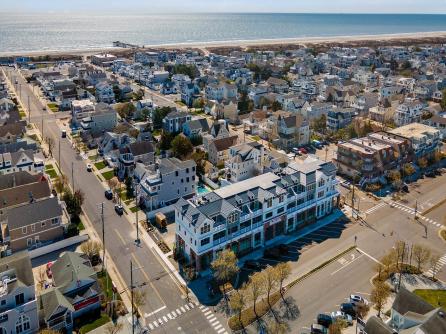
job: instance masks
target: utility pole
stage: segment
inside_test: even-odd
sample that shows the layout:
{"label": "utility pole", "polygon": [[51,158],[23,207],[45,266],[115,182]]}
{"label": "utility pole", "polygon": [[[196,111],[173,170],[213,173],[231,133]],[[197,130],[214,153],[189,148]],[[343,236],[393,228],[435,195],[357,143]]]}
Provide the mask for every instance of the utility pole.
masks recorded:
{"label": "utility pole", "polygon": [[27,98],[28,106],[28,123],[31,123],[31,114],[30,101],[30,97],[28,94]]}
{"label": "utility pole", "polygon": [[328,147],[326,147],[325,150],[325,161],[327,161],[328,151]]}
{"label": "utility pole", "polygon": [[133,292],[134,287],[133,284],[133,265],[131,259],[130,262],[130,280],[131,298],[131,313],[132,330],[132,334],[134,334],[134,309]]}
{"label": "utility pole", "polygon": [[417,199],[415,203],[414,216],[415,221],[417,218]]}
{"label": "utility pole", "polygon": [[44,119],[42,114],[41,123],[41,132],[42,140],[44,138],[44,134],[43,127],[44,121],[43,123]]}
{"label": "utility pole", "polygon": [[72,161],[71,165],[72,169],[71,167],[72,177],[72,190],[74,195],[74,162]]}
{"label": "utility pole", "polygon": [[138,190],[136,182],[134,181],[135,194],[136,210],[135,216],[136,218],[136,232],[137,234],[135,242],[138,247],[140,245],[139,230],[139,226],[138,215],[139,207],[138,194]]}
{"label": "utility pole", "polygon": [[60,158],[61,152],[61,143],[59,139],[58,144],[58,159],[59,169],[61,169],[60,159],[61,157]]}
{"label": "utility pole", "polygon": [[105,232],[104,215],[104,204],[103,202],[99,205],[101,205],[101,216],[102,230],[102,234],[103,252],[102,263],[103,271],[105,268]]}

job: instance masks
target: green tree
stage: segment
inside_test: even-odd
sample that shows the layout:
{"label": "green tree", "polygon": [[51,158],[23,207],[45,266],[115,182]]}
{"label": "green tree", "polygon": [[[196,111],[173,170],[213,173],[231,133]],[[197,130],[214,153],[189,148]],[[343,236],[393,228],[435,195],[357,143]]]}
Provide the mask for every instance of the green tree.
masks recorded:
{"label": "green tree", "polygon": [[259,272],[255,272],[250,278],[246,289],[249,300],[252,302],[253,307],[253,311],[256,317],[257,319],[258,317],[256,306],[257,302],[262,295],[264,294],[265,288],[265,283],[263,279],[262,274]]}
{"label": "green tree", "polygon": [[428,163],[427,159],[423,157],[419,158],[417,162],[418,166],[422,169],[425,169],[427,167]]}
{"label": "green tree", "polygon": [[134,190],[133,186],[134,186],[132,178],[128,176],[125,180],[126,192],[126,196],[129,200],[130,199],[134,198]]}
{"label": "green tree", "polygon": [[196,174],[200,177],[204,175],[205,174],[206,158],[206,153],[203,151],[199,149],[196,149],[195,152],[193,152],[191,157],[195,162],[197,166],[196,169]]}
{"label": "green tree", "polygon": [[405,165],[404,163],[403,169],[404,175],[409,176],[413,175],[415,173],[415,169],[413,165],[410,163],[406,163]]}
{"label": "green tree", "polygon": [[238,101],[238,106],[239,114],[245,114],[251,112],[254,108],[254,104],[252,100],[250,100],[246,91],[242,91],[244,92],[241,92],[239,102]]}
{"label": "green tree", "polygon": [[171,145],[171,149],[174,156],[178,158],[183,159],[189,156],[193,151],[193,146],[189,139],[183,135],[181,134],[179,135],[178,135],[172,140]]}
{"label": "green tree", "polygon": [[81,207],[83,204],[85,197],[82,191],[80,190],[76,190],[74,194],[68,189],[65,189],[63,197],[63,199],[66,204],[68,213],[73,216],[77,217],[80,215],[81,211]]}
{"label": "green tree", "polygon": [[315,132],[325,133],[326,131],[326,116],[327,115],[323,114],[319,117],[314,119],[312,123],[312,126]]}
{"label": "green tree", "polygon": [[62,174],[58,176],[55,181],[54,186],[57,192],[57,193],[61,194],[64,190],[66,187],[68,183],[68,180],[65,174]]}
{"label": "green tree", "polygon": [[277,111],[282,109],[282,104],[280,102],[276,101],[274,101],[271,105],[271,107],[273,111]]}
{"label": "green tree", "polygon": [[161,108],[156,108],[153,112],[153,120],[152,118],[153,125],[155,129],[161,129],[163,120],[172,110],[173,112],[173,108],[169,107],[159,107]]}

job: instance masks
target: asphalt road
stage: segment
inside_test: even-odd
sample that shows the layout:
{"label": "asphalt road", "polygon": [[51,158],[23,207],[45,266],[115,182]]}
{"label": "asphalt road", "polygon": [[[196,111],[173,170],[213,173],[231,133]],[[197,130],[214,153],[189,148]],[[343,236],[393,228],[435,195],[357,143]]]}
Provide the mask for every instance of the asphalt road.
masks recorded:
{"label": "asphalt road", "polygon": [[[61,131],[49,111],[43,111],[43,106],[33,93],[29,86],[18,73],[9,68],[4,68],[6,73],[14,72],[13,76],[22,84],[21,95],[21,100],[26,102],[27,107],[29,95],[29,105],[31,109],[31,119],[41,120],[43,115],[44,121],[35,123],[41,132],[43,123],[43,136],[52,138],[57,149],[60,141],[60,158],[55,148],[55,158],[60,160],[60,166],[64,174],[68,177],[70,184],[74,181],[74,188],[83,190],[86,198],[83,208],[83,212],[87,215],[98,235],[102,237],[102,227],[100,213],[100,204],[104,202],[105,234],[105,241],[106,249],[117,268],[122,281],[120,283],[128,288],[130,284],[130,261],[134,263],[134,268],[139,268],[133,272],[135,286],[146,294],[145,304],[140,308],[148,323],[157,319],[161,316],[177,309],[186,303],[177,283],[166,270],[158,256],[143,243],[138,248],[134,242],[136,235],[136,230],[133,224],[124,217],[120,217],[115,214],[113,204],[104,198],[104,188],[94,174],[87,172],[85,163],[72,147],[69,141],[61,138]],[[185,333],[193,333],[197,332],[196,322],[207,324],[206,319],[198,307],[188,311],[188,317],[178,316],[173,322]],[[210,324],[199,330],[203,333],[216,333]],[[166,332],[163,325],[159,326],[160,332]]]}

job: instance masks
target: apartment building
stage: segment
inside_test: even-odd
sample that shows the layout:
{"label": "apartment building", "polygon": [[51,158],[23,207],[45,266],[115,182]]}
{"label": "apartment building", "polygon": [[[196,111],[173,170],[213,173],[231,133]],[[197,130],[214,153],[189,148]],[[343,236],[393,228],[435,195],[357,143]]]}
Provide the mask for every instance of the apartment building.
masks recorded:
{"label": "apartment building", "polygon": [[384,132],[371,133],[366,137],[354,139],[338,144],[337,156],[334,160],[339,173],[352,177],[360,177],[360,184],[371,183],[380,181],[387,171],[394,169],[399,169],[404,163],[412,161],[413,155],[411,144],[409,139],[402,137],[398,135]]}
{"label": "apartment building", "polygon": [[351,124],[353,119],[356,115],[355,109],[351,108],[335,108],[329,111],[327,115],[326,122],[327,129],[333,131],[337,131],[346,127]]}
{"label": "apartment building", "polygon": [[336,167],[332,162],[324,162],[314,157],[310,157],[301,164],[294,163],[274,173],[269,172],[219,189],[192,200],[181,199],[175,203],[176,239],[177,250],[199,271],[206,269],[219,252],[229,247],[233,249],[239,257],[245,255],[255,249],[266,246],[274,242],[278,237],[316,222],[316,220],[330,214],[337,205],[339,193],[337,188]]}
{"label": "apartment building", "polygon": [[174,111],[172,112],[171,112],[164,118],[162,122],[162,126],[164,130],[171,133],[175,133],[179,132],[183,130],[183,126],[185,123],[190,122],[192,118],[191,115],[185,112],[180,112]]}
{"label": "apartment building", "polygon": [[413,151],[417,159],[421,157],[431,157],[435,152],[439,150],[442,144],[442,136],[441,131],[433,127],[426,125],[418,123],[413,123],[388,131],[391,133],[408,139],[411,143]]}
{"label": "apartment building", "polygon": [[262,144],[255,142],[250,142],[230,147],[229,152],[229,159],[225,162],[225,166],[230,173],[230,182],[238,182],[253,177],[262,173],[263,169],[262,162],[265,157],[264,148]]}
{"label": "apartment building", "polygon": [[421,121],[422,112],[424,105],[418,100],[409,100],[411,101],[406,101],[398,106],[395,112],[394,117],[394,121],[397,126],[403,126],[412,123]]}
{"label": "apartment building", "polygon": [[85,100],[76,100],[71,102],[72,123],[76,124],[80,122],[83,118],[90,116],[94,111],[95,110],[94,103],[88,99],[83,99]]}
{"label": "apartment building", "polygon": [[91,133],[96,135],[98,134],[102,134],[107,131],[114,129],[117,123],[117,114],[115,110],[109,105],[104,103],[99,103],[95,106],[95,110],[87,117],[83,118],[80,124],[83,130],[87,130]]}
{"label": "apartment building", "polygon": [[0,259],[0,273],[1,277],[0,286],[0,332],[3,334],[12,333],[16,334],[27,333],[37,333],[39,329],[38,307],[35,292],[33,273],[30,259],[27,251],[23,251]]}
{"label": "apartment building", "polygon": [[134,172],[135,177],[140,180],[139,202],[144,204],[147,210],[150,211],[172,204],[182,197],[188,198],[196,195],[196,184],[199,180],[196,176],[196,163],[192,160],[182,161],[176,158],[165,158],[159,160],[155,165],[145,166],[138,164]]}

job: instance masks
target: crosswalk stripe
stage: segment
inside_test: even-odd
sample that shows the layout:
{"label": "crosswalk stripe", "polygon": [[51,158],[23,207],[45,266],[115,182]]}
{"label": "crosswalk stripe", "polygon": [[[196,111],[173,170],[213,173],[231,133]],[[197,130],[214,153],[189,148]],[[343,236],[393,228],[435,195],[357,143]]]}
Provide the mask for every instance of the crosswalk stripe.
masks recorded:
{"label": "crosswalk stripe", "polygon": [[211,311],[209,311],[203,314],[206,316],[208,315],[213,312]]}
{"label": "crosswalk stripe", "polygon": [[168,314],[167,315],[170,320],[174,319],[173,318],[173,317],[171,313],[170,313]]}
{"label": "crosswalk stripe", "polygon": [[214,326],[214,329],[217,330],[223,326],[219,323],[217,324],[219,325]]}
{"label": "crosswalk stripe", "polygon": [[186,311],[182,305],[180,308],[183,312],[187,312]]}
{"label": "crosswalk stripe", "polygon": [[210,309],[207,307],[206,307],[202,309],[202,312],[204,312]]}
{"label": "crosswalk stripe", "polygon": [[154,325],[151,323],[149,323],[149,327],[152,331],[154,329]]}
{"label": "crosswalk stripe", "polygon": [[190,308],[187,304],[185,305],[183,306],[188,310],[190,310]]}
{"label": "crosswalk stripe", "polygon": [[181,312],[179,308],[177,308],[176,311],[178,314],[179,315],[181,315]]}
{"label": "crosswalk stripe", "polygon": [[163,320],[166,322],[168,322],[168,320],[166,316],[163,316]]}
{"label": "crosswalk stripe", "polygon": [[163,320],[160,318],[156,320],[161,324],[163,324]]}
{"label": "crosswalk stripe", "polygon": [[200,305],[199,308],[202,309],[205,307],[202,305]]}
{"label": "crosswalk stripe", "polygon": [[207,317],[208,321],[210,322],[216,320],[216,317],[214,315],[210,315],[208,316]]}
{"label": "crosswalk stripe", "polygon": [[219,334],[223,332],[224,330],[225,332],[225,328],[222,328],[218,330],[217,333]]}
{"label": "crosswalk stripe", "polygon": [[191,302],[192,303],[187,304],[192,308],[196,307],[195,306],[195,304]]}
{"label": "crosswalk stripe", "polygon": [[216,319],[216,320],[211,322],[211,325],[214,326],[215,326],[220,323],[218,319]]}
{"label": "crosswalk stripe", "polygon": [[157,321],[155,320],[153,323],[155,327],[159,327],[159,325]]}

